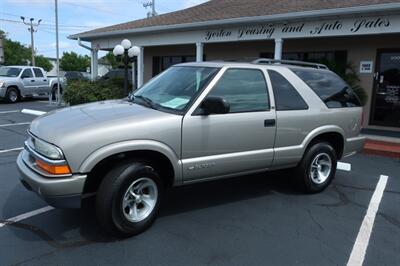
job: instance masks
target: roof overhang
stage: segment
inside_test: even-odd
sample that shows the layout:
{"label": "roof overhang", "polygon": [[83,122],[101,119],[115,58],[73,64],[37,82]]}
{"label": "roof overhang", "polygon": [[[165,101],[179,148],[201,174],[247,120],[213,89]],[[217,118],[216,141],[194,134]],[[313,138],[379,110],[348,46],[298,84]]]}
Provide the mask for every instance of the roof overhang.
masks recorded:
{"label": "roof overhang", "polygon": [[343,8],[327,9],[307,11],[286,13],[262,16],[245,17],[199,22],[157,26],[138,28],[123,30],[98,32],[94,33],[82,33],[68,36],[68,38],[76,40],[79,38],[85,41],[89,41],[94,39],[105,38],[122,35],[135,35],[148,34],[169,31],[187,31],[218,26],[229,26],[242,24],[271,23],[281,21],[291,21],[320,18],[340,16],[346,16],[366,14],[371,14],[392,13],[400,11],[400,3],[391,3],[389,4],[384,4],[360,6]]}

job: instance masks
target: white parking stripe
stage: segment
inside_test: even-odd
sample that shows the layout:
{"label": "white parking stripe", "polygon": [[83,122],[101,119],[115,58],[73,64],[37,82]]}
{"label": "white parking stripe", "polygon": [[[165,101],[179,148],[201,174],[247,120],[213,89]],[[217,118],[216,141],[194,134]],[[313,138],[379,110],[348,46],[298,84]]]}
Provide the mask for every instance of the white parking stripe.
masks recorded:
{"label": "white parking stripe", "polygon": [[11,152],[14,151],[18,151],[24,149],[23,147],[19,147],[17,148],[8,149],[4,150],[0,150],[0,154],[3,153]]}
{"label": "white parking stripe", "polygon": [[6,225],[12,224],[31,217],[42,213],[47,212],[54,209],[54,208],[50,206],[47,206],[36,210],[19,215],[8,219],[5,221],[0,223],[0,228],[5,226]]}
{"label": "white parking stripe", "polygon": [[22,108],[21,113],[35,115],[39,116],[44,114],[47,113],[42,111],[30,109],[23,109]]}
{"label": "white parking stripe", "polygon": [[348,266],[361,266],[363,263],[370,238],[374,223],[375,218],[387,183],[388,176],[384,175],[381,175],[375,190],[368,207],[367,212],[364,218],[359,231],[354,245],[349,259],[347,263]]}
{"label": "white parking stripe", "polygon": [[21,125],[27,125],[31,123],[32,122],[24,122],[20,123],[16,123],[4,124],[0,124],[0,127],[16,126]]}
{"label": "white parking stripe", "polygon": [[347,171],[351,171],[351,164],[347,163],[339,162],[337,164],[337,169],[340,170]]}
{"label": "white parking stripe", "polygon": [[9,111],[0,111],[0,114],[15,113],[20,112],[20,110],[13,110]]}

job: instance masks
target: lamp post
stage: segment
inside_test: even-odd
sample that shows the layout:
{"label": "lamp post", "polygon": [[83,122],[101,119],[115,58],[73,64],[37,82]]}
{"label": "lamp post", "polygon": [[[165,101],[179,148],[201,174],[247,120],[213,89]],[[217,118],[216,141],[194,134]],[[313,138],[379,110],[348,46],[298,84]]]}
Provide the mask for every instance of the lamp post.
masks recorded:
{"label": "lamp post", "polygon": [[136,46],[132,46],[131,42],[127,39],[124,39],[122,42],[114,47],[113,52],[114,56],[119,57],[119,56],[123,56],[122,61],[123,59],[124,67],[124,95],[128,95],[128,65],[132,60],[135,56],[138,56],[140,52],[140,48]]}

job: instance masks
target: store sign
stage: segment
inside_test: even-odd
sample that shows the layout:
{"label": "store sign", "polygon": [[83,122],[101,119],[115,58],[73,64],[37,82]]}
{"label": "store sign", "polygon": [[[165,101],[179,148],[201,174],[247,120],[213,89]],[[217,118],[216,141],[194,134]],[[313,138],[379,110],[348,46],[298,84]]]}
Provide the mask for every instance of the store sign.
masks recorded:
{"label": "store sign", "polygon": [[356,35],[363,34],[375,34],[393,32],[399,32],[400,26],[400,18],[392,16],[382,16],[380,17],[368,17],[352,19],[342,19],[313,22],[282,23],[274,24],[263,24],[233,28],[224,28],[206,31],[204,37],[205,42],[230,41],[264,39],[310,37],[331,36]]}
{"label": "store sign", "polygon": [[373,71],[373,61],[361,61],[360,64],[360,73],[372,73]]}

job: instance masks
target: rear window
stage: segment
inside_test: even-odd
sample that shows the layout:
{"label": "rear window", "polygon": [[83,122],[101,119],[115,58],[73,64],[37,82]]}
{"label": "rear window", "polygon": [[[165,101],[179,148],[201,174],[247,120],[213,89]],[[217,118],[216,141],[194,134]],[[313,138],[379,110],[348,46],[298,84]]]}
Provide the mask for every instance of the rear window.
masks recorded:
{"label": "rear window", "polygon": [[320,71],[313,69],[304,69],[292,68],[292,71],[308,85],[321,99],[329,108],[356,107],[361,106],[360,102],[357,96],[349,86],[347,83],[342,80],[339,76],[332,72],[328,71]]}
{"label": "rear window", "polygon": [[44,77],[43,73],[42,73],[41,69],[37,68],[33,68],[34,74],[35,72],[35,77]]}

